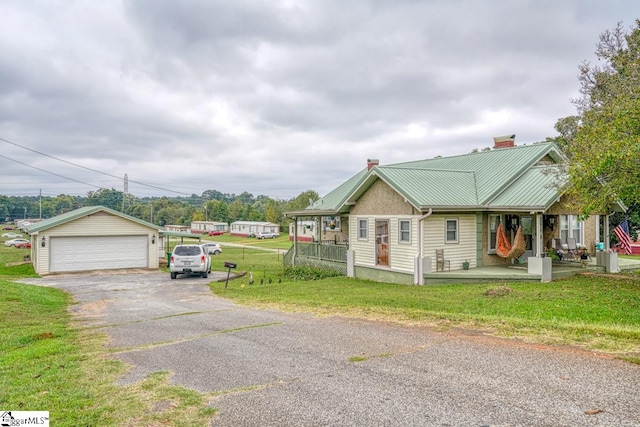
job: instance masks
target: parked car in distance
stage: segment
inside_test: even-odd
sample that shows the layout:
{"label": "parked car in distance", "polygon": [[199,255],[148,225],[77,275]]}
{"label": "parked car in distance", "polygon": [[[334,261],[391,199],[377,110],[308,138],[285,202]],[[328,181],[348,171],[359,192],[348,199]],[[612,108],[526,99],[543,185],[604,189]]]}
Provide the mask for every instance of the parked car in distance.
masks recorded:
{"label": "parked car in distance", "polygon": [[171,279],[175,279],[178,274],[200,274],[203,278],[207,278],[211,268],[211,260],[206,250],[202,245],[192,244],[178,245],[174,248],[169,261],[169,266]]}
{"label": "parked car in distance", "polygon": [[29,242],[24,243],[20,242],[22,243],[18,243],[15,245],[15,249],[16,248],[28,249],[31,248],[31,243]]}
{"label": "parked car in distance", "polygon": [[226,232],[223,230],[211,230],[213,231],[209,231],[208,234],[210,236],[217,236],[222,235]]}
{"label": "parked car in distance", "polygon": [[265,231],[256,233],[256,238],[258,239],[275,238],[279,236],[279,233],[275,232],[263,232]]}
{"label": "parked car in distance", "polygon": [[2,234],[3,239],[4,238],[8,238],[12,239],[17,238],[21,238],[22,236],[22,234],[19,234],[11,232],[12,233],[6,233]]}
{"label": "parked car in distance", "polygon": [[13,230],[13,227],[9,226],[5,226],[1,229],[4,230]]}
{"label": "parked car in distance", "polygon": [[208,254],[218,255],[222,252],[222,248],[220,244],[218,243],[212,242],[208,242],[201,245],[202,246],[203,246]]}
{"label": "parked car in distance", "polygon": [[29,243],[29,240],[24,239],[20,238],[16,238],[14,239],[5,241],[4,245],[10,247],[15,246],[22,243],[22,244]]}

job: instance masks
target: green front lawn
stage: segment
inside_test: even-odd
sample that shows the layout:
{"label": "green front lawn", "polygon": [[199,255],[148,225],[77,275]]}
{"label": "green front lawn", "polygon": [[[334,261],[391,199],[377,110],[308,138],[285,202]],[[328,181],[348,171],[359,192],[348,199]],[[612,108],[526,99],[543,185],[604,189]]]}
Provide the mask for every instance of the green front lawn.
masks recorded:
{"label": "green front lawn", "polygon": [[[300,271],[285,274],[282,268],[283,251],[277,252],[227,246],[223,248],[223,255],[212,256],[214,270],[225,271],[224,261],[237,263],[236,273],[247,273],[227,283],[217,282],[210,285],[214,293],[242,304],[310,312],[320,315],[341,315],[388,321],[411,325],[424,325],[437,329],[466,328],[501,336],[516,337],[538,343],[573,345],[586,349],[610,353],[640,364],[640,276],[620,275],[616,277],[580,276],[550,283],[504,283],[473,285],[411,286],[378,283],[341,277],[306,281]],[[172,385],[166,372],[153,373],[143,382],[124,387],[115,384],[126,368],[119,362],[109,358],[104,346],[105,337],[94,330],[81,329],[72,319],[67,308],[74,303],[68,294],[56,289],[18,284],[11,281],[26,276],[36,276],[30,264],[6,266],[23,258],[22,250],[0,247],[0,292],[3,297],[3,308],[0,313],[0,406],[6,410],[49,410],[52,425],[208,425],[215,412],[208,404],[208,396]],[[249,283],[250,272],[254,283]]]}
{"label": "green front lawn", "polygon": [[274,239],[260,239],[249,237],[232,236],[228,233],[218,236],[213,236],[203,235],[203,241],[212,241],[220,243],[224,246],[225,242],[231,243],[252,246],[266,248],[281,249],[288,250],[292,245],[292,244],[287,233],[281,233],[280,236]]}
{"label": "green front lawn", "polygon": [[230,283],[226,290],[223,284],[213,283],[211,287],[214,293],[244,305],[274,307],[286,310],[315,312],[321,315],[341,315],[398,322],[403,324],[432,326],[438,328],[450,328],[455,327],[484,330],[488,334],[521,338],[531,341],[550,344],[575,345],[586,349],[613,353],[640,362],[640,279],[630,276],[612,278],[597,276],[577,276],[569,279],[547,283],[505,283],[468,285],[411,286],[379,283],[341,277],[308,282],[294,281],[286,278],[280,283],[248,286],[247,281],[242,278]]}
{"label": "green front lawn", "polygon": [[11,281],[23,277],[36,277],[31,264],[7,265],[22,261],[22,250],[0,246],[0,294],[3,300],[0,315],[0,405],[3,410],[49,411],[51,426],[94,426],[137,425],[208,426],[216,410],[208,405],[209,397],[184,388],[172,385],[167,372],[153,373],[142,382],[124,387],[116,385],[117,379],[127,370],[124,364],[108,357],[104,344],[107,338],[93,330],[80,329],[73,320],[68,309],[73,303],[71,296],[60,290],[16,283]]}

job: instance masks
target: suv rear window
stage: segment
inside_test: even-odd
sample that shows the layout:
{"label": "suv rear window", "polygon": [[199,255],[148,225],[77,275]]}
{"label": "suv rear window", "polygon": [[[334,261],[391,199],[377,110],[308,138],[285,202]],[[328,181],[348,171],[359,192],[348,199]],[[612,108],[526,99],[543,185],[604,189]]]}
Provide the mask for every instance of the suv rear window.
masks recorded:
{"label": "suv rear window", "polygon": [[202,249],[198,246],[176,246],[173,253],[176,255],[181,256],[196,256],[201,254],[202,253]]}

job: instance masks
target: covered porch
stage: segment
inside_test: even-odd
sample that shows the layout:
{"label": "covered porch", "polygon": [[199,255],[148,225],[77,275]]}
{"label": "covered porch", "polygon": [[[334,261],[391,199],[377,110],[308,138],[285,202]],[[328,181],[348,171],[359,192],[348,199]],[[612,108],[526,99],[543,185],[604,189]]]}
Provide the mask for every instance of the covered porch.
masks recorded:
{"label": "covered porch", "polygon": [[[438,271],[424,274],[425,285],[462,283],[505,282],[542,282],[542,274],[529,273],[528,263],[519,264],[498,266],[497,265],[472,268],[466,270]],[[555,280],[580,274],[590,272],[605,273],[605,267],[597,265],[595,256],[584,268],[581,262],[568,261],[552,262],[552,280]],[[618,266],[621,272],[636,270],[640,270],[640,257],[635,258],[618,258]]]}

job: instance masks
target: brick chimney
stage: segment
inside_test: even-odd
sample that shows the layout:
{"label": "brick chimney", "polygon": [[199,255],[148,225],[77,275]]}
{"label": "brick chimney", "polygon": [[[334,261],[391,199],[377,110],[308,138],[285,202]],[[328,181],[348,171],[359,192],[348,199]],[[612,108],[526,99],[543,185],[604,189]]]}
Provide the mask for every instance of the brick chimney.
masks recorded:
{"label": "brick chimney", "polygon": [[508,135],[496,137],[492,138],[494,139],[494,149],[505,148],[511,148],[515,146],[515,134],[511,135]]}
{"label": "brick chimney", "polygon": [[379,164],[379,160],[377,159],[368,159],[367,162],[367,168],[369,171],[372,167],[380,165]]}

